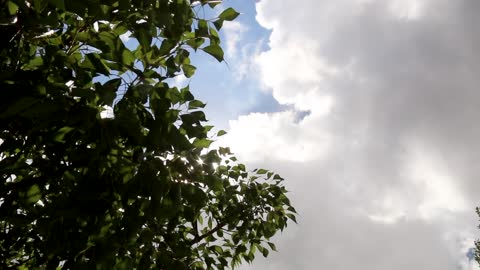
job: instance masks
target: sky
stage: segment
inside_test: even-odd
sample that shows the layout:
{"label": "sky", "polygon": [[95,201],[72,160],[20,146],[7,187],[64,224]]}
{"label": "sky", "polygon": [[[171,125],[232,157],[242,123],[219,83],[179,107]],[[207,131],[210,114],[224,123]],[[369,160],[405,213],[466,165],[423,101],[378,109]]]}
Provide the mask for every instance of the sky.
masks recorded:
{"label": "sky", "polygon": [[478,122],[480,115],[480,51],[480,1],[468,0],[225,0],[223,7],[233,6],[242,14],[236,21],[224,25],[222,33],[227,63],[219,63],[208,57],[199,54],[191,58],[198,68],[193,80],[178,79],[178,83],[189,83],[196,97],[207,102],[207,116],[213,124],[229,132],[218,143],[230,146],[237,157],[251,168],[262,167],[278,172],[285,178],[290,197],[299,214],[298,225],[292,224],[275,239],[279,251],[264,259],[260,254],[253,264],[242,266],[242,270],[262,269],[397,270],[467,270],[480,269],[472,259],[472,249],[480,234],[475,208],[480,205],[480,126]]}

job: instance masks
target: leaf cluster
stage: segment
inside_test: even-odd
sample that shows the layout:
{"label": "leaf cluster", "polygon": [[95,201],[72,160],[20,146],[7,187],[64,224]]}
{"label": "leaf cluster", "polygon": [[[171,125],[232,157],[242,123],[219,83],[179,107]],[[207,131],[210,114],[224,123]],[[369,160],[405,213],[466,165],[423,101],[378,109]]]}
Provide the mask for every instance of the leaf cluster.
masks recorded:
{"label": "leaf cluster", "polygon": [[[216,19],[198,18],[201,9],[214,8],[219,1],[157,0],[93,0],[77,1],[55,0],[2,0],[0,11],[0,154],[0,268],[126,269],[221,269],[238,265],[242,260],[251,262],[257,250],[265,256],[276,247],[269,240],[276,232],[285,228],[289,219],[295,220],[295,209],[291,207],[280,176],[263,169],[250,172],[226,148],[210,149],[212,141],[202,108],[206,105],[195,98],[188,87],[178,89],[167,82],[178,75],[193,76],[196,69],[189,57],[192,52],[201,50],[223,62],[223,54],[218,33],[224,22],[235,19],[239,14],[231,8],[222,11]],[[104,108],[113,108],[113,116],[105,117]],[[135,42],[125,43],[126,37]]]}

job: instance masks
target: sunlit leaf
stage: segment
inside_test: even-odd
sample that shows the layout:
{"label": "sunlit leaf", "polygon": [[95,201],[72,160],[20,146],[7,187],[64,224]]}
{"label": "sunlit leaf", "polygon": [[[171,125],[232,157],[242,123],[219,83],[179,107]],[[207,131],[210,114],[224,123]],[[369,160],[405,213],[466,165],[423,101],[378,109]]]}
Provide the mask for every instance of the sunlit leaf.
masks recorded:
{"label": "sunlit leaf", "polygon": [[189,78],[193,76],[195,72],[196,68],[195,66],[187,64],[183,64],[182,67],[182,69],[186,77]]}
{"label": "sunlit leaf", "polygon": [[208,148],[212,142],[211,140],[205,139],[196,139],[193,143],[193,144],[195,147],[204,148]]}
{"label": "sunlit leaf", "polygon": [[231,21],[235,19],[239,14],[235,9],[231,8],[228,8],[222,12],[218,17],[221,19],[228,21]]}
{"label": "sunlit leaf", "polygon": [[220,62],[222,62],[224,59],[224,53],[221,47],[215,44],[216,45],[210,45],[204,48],[201,49],[215,58]]}

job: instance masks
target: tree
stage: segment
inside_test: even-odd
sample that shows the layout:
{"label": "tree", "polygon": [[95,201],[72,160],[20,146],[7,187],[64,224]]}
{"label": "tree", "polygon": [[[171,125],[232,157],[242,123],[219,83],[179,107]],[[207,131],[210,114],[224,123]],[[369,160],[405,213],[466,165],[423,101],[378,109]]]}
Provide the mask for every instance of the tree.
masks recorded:
{"label": "tree", "polygon": [[[0,150],[0,268],[96,269],[221,269],[238,265],[242,260],[250,262],[258,250],[265,256],[276,246],[268,240],[277,232],[285,228],[289,219],[295,220],[295,210],[290,205],[281,177],[264,169],[249,171],[225,148],[209,148],[213,140],[202,109],[205,104],[195,99],[188,87],[179,89],[169,84],[169,80],[180,74],[191,77],[196,69],[190,62],[189,53],[200,50],[223,62],[223,54],[218,33],[224,21],[234,20],[239,14],[232,8],[225,9],[214,19],[201,18],[202,10],[213,8],[221,1],[197,0],[92,0],[76,1],[54,0],[2,0],[0,15]],[[132,49],[121,40],[126,35],[139,44]],[[105,117],[101,111],[113,107],[113,116]]]}

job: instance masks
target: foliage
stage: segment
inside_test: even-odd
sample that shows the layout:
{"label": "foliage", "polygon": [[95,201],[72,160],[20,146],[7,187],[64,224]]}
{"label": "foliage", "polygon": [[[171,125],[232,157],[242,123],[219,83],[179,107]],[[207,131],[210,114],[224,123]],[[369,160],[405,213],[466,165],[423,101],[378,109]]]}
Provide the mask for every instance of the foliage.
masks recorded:
{"label": "foliage", "polygon": [[[211,20],[197,16],[215,7],[219,1],[157,0],[3,0],[0,9],[0,154],[0,268],[126,269],[221,269],[252,261],[257,250],[265,256],[276,246],[268,240],[295,217],[280,176],[266,170],[247,171],[226,148],[209,149],[212,139],[207,135],[212,127],[205,124],[204,103],[195,99],[188,87],[179,89],[169,84],[169,80],[180,74],[191,77],[197,69],[190,62],[189,53],[200,50],[223,62],[223,54],[218,33],[224,21],[234,20],[239,14],[230,7]],[[113,116],[107,118],[102,110],[113,106]],[[134,46],[126,46],[122,38],[130,35]]]}
{"label": "foliage", "polygon": [[[473,259],[480,265],[480,240],[476,240],[475,243],[475,247],[472,254],[470,255],[473,255]],[[480,218],[480,207],[476,207],[476,213]],[[480,228],[480,225],[477,227]],[[467,256],[469,256],[468,254]]]}

